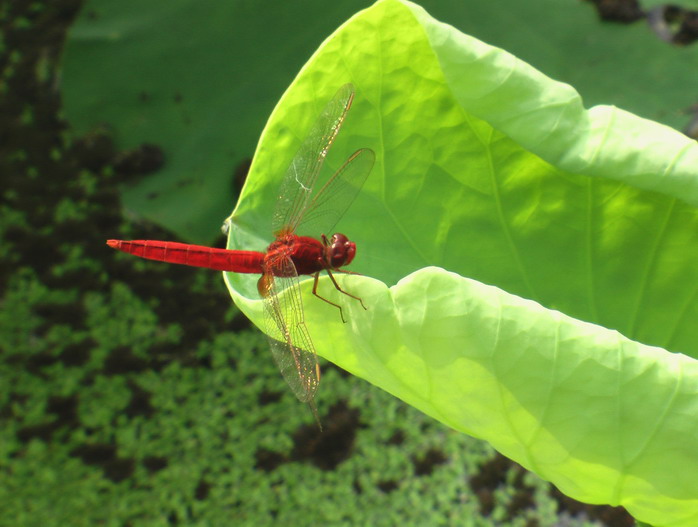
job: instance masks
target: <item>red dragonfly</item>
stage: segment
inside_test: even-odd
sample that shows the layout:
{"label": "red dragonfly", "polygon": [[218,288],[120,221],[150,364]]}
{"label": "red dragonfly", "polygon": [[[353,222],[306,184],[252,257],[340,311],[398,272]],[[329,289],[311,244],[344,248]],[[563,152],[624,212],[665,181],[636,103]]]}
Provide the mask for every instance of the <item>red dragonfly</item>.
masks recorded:
{"label": "red dragonfly", "polygon": [[320,378],[316,352],[304,321],[299,275],[314,275],[313,295],[338,308],[343,321],[342,307],[317,294],[320,271],[326,271],[337,290],[363,304],[361,299],[343,290],[333,277],[333,271],[345,272],[341,268],[351,263],[356,253],[356,245],[343,234],[335,233],[328,239],[325,233],[330,232],[355,198],[373,167],[375,156],[372,150],[365,148],[355,151],[317,192],[313,194],[324,160],[342,125],[354,98],[353,85],[345,84],[331,99],[316,121],[291,162],[282,181],[272,221],[272,228],[275,238],[265,252],[220,249],[188,244],[147,240],[107,240],[110,247],[144,258],[231,272],[261,274],[257,285],[265,307],[265,327],[273,356],[284,378],[300,401],[308,403],[316,419],[320,423],[314,401]]}

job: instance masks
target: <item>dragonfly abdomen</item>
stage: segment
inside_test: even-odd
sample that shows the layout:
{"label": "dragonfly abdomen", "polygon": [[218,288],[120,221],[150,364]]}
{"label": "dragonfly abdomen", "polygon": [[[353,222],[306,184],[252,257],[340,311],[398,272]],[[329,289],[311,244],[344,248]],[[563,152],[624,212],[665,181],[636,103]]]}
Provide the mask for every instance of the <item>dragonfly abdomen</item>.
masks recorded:
{"label": "dragonfly abdomen", "polygon": [[262,273],[262,263],[264,259],[264,253],[254,251],[232,250],[214,248],[175,242],[168,242],[149,240],[134,240],[130,241],[116,240],[108,240],[107,244],[111,247],[133,255],[148,259],[191,266],[202,267],[222,271],[257,274]]}

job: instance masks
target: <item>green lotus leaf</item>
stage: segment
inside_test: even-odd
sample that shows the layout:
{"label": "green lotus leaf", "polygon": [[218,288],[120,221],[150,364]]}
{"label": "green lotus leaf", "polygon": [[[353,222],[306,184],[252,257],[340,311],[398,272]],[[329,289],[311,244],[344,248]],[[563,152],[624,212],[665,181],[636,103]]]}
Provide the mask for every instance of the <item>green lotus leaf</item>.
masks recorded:
{"label": "green lotus leaf", "polygon": [[[382,0],[345,23],[317,50],[274,110],[263,133],[240,202],[230,218],[229,247],[263,250],[271,240],[270,222],[281,177],[315,118],[342,83],[353,82],[357,99],[326,162],[325,178],[356,148],[373,148],[378,161],[363,190],[336,228],[357,242],[358,252],[351,269],[362,274],[337,277],[344,288],[362,298],[368,309],[336,292],[326,277],[320,280],[321,295],[342,305],[348,322],[343,324],[335,308],[311,296],[312,279],[303,280],[305,316],[317,353],[456,429],[487,440],[504,454],[552,482],[569,496],[586,502],[624,505],[636,518],[657,525],[698,525],[698,364],[694,359],[698,334],[698,144],[669,128],[606,105],[586,110],[574,88],[552,80],[506,52],[483,43],[431,18],[422,8],[401,0]],[[225,274],[234,301],[261,328],[263,311],[253,276]]]}

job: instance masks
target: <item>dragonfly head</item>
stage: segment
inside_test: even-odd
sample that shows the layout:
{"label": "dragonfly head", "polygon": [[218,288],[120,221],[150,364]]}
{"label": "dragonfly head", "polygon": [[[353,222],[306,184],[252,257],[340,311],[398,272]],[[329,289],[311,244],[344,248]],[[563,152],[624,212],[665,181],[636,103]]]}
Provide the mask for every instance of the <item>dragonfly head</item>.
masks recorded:
{"label": "dragonfly head", "polygon": [[336,269],[350,264],[354,258],[356,253],[356,247],[355,243],[350,241],[345,235],[336,232],[331,238],[326,249],[326,258],[331,268]]}

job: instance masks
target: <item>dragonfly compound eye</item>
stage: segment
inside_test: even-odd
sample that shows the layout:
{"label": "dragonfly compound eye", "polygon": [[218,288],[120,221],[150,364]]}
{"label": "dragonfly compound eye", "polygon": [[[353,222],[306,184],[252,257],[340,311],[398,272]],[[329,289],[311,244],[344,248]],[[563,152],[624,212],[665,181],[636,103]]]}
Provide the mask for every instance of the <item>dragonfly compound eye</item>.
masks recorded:
{"label": "dragonfly compound eye", "polygon": [[330,265],[334,268],[338,268],[350,264],[354,257],[356,252],[356,246],[354,242],[349,241],[345,235],[337,233],[332,236],[330,243],[329,252],[328,250]]}

